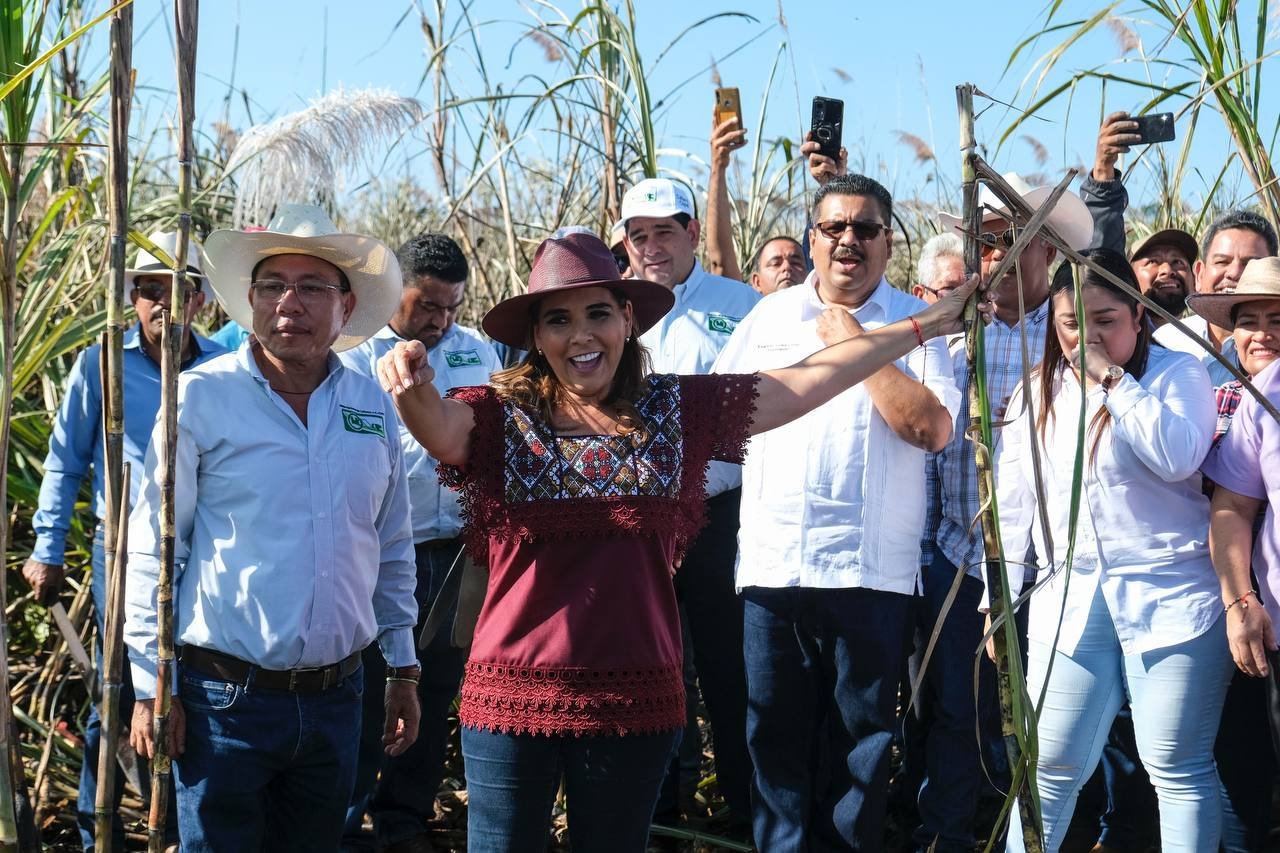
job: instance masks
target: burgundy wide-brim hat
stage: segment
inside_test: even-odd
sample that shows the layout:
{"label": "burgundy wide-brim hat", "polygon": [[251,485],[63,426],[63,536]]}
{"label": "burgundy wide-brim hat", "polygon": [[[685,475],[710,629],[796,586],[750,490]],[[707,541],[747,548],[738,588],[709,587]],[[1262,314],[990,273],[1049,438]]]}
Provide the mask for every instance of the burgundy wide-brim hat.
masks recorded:
{"label": "burgundy wide-brim hat", "polygon": [[541,299],[552,293],[588,287],[603,287],[623,292],[632,305],[637,335],[642,334],[659,321],[674,305],[674,294],[668,287],[642,279],[620,279],[615,258],[603,241],[594,235],[575,233],[561,238],[550,238],[539,244],[529,276],[526,293],[507,298],[490,309],[482,321],[482,328],[491,338],[516,349],[530,349],[534,321],[533,308]]}

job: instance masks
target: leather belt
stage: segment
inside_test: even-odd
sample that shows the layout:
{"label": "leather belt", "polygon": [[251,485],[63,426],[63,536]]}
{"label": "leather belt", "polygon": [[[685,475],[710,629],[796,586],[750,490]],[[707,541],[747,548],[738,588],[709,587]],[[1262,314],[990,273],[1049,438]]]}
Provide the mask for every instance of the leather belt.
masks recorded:
{"label": "leather belt", "polygon": [[337,663],[323,667],[282,671],[264,669],[241,659],[216,651],[189,645],[180,647],[179,659],[184,666],[206,675],[250,686],[285,691],[300,694],[313,694],[325,692],[355,672],[360,667],[362,654],[359,650]]}

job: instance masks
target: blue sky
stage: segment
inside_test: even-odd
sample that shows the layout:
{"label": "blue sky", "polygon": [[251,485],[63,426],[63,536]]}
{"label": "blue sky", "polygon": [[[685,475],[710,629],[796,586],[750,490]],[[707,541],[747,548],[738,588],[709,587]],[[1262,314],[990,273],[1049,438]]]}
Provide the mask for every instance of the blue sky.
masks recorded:
{"label": "blue sky", "polygon": [[[765,135],[799,137],[813,94],[839,97],[846,102],[845,138],[855,163],[902,195],[933,196],[926,179],[936,166],[917,162],[913,150],[896,137],[901,130],[922,138],[935,150],[945,183],[959,172],[954,84],[968,79],[998,99],[1026,103],[1025,77],[1055,38],[1029,49],[1009,71],[1005,67],[1014,46],[1043,25],[1043,4],[1002,0],[973,7],[951,2],[782,2],[783,29],[776,0],[687,2],[637,0],[640,42],[645,51],[651,92],[658,99],[690,80],[664,100],[658,132],[661,144],[705,156],[712,87],[709,66],[714,59],[724,84],[739,86],[751,134],[770,66],[784,41],[787,46],[775,84]],[[420,83],[425,65],[424,42],[409,0],[334,2],[327,0],[205,0],[201,11],[197,85],[197,121],[228,119],[238,129],[300,108],[327,89],[377,86],[429,99]],[[1094,140],[1104,105],[1101,84],[1091,80],[1077,89],[1068,123],[1065,102],[1023,128],[1048,150],[1048,163],[1038,164],[1033,143],[1016,136],[990,158],[999,169],[1059,175],[1064,166],[1092,163]],[[537,44],[520,37],[530,28],[532,0],[476,0],[470,8],[480,27],[481,50],[491,78],[514,87],[526,74],[556,75]],[[138,128],[167,123],[173,107],[171,4],[157,0],[137,0],[135,54],[139,91]],[[1046,82],[1059,83],[1073,70],[1114,60],[1121,54],[1117,38],[1103,27],[1077,44]],[[1213,174],[1231,150],[1213,115],[1203,117],[1191,163]],[[671,37],[695,20],[722,11],[746,12],[757,20],[721,19],[702,28],[654,64]],[[979,140],[992,145],[1011,119],[1011,111],[997,104],[979,118]],[[450,73],[464,94],[475,79],[472,56],[461,50],[450,55]],[[1106,90],[1106,109],[1134,109],[1145,99],[1139,91],[1112,85]],[[1056,20],[1069,21],[1087,17],[1106,5],[1096,0],[1065,0]],[[1150,177],[1141,166],[1129,186],[1139,200],[1149,193]],[[1158,34],[1137,19],[1130,22],[1146,42],[1155,42]],[[90,54],[102,64],[107,32],[103,27]],[[1186,191],[1192,201],[1211,178],[1187,180]],[[573,14],[575,0],[557,0]],[[1143,70],[1129,65],[1124,72],[1136,76]]]}

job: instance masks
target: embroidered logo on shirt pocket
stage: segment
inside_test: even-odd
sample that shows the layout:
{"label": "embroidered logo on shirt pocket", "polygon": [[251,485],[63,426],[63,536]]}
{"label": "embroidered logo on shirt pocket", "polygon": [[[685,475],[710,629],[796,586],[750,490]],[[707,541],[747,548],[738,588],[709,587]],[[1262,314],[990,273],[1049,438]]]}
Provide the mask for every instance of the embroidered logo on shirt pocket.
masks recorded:
{"label": "embroidered logo on shirt pocket", "polygon": [[732,317],[716,312],[709,312],[706,319],[706,323],[708,330],[719,333],[728,335],[733,333],[741,319]]}
{"label": "embroidered logo on shirt pocket", "polygon": [[375,435],[385,438],[384,415],[380,412],[374,412],[359,410],[348,406],[340,405],[344,429],[348,432],[359,434]]}
{"label": "embroidered logo on shirt pocket", "polygon": [[469,350],[453,351],[444,353],[447,365],[452,368],[456,368],[468,366],[480,366],[482,363],[476,350],[470,348]]}

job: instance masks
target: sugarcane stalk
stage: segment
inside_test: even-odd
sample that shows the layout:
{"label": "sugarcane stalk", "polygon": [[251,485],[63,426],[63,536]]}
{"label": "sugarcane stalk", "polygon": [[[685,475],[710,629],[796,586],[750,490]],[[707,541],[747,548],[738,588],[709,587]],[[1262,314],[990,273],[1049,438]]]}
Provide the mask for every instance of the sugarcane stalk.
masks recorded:
{"label": "sugarcane stalk", "polygon": [[103,380],[104,484],[106,511],[104,543],[104,569],[107,594],[103,644],[101,718],[103,735],[99,747],[95,807],[95,837],[97,850],[112,851],[116,775],[115,768],[116,750],[122,723],[119,719],[121,682],[123,581],[124,574],[122,545],[128,518],[127,467],[123,462],[123,341],[126,329],[124,316],[125,253],[128,230],[128,136],[132,91],[132,40],[133,8],[130,4],[114,12],[110,29],[111,61],[110,137],[108,155],[109,272],[107,292],[107,323],[102,350],[105,367]]}
{"label": "sugarcane stalk", "polygon": [[[984,552],[984,566],[993,623],[1011,612],[1012,606],[999,534],[994,492],[992,415],[986,394],[985,358],[983,352],[983,325],[974,300],[965,308],[965,344],[968,375],[969,439],[973,440]],[[1020,712],[1021,697],[1016,694],[1015,673],[1022,669],[1014,620],[1008,618],[1004,629],[993,634],[1002,735],[1015,783],[1023,781],[1024,775],[1020,771],[1026,761],[1021,744],[1027,737],[1018,728],[1027,724],[1027,717]],[[961,186],[963,207],[965,268],[968,274],[981,274],[981,250],[978,240],[983,216],[978,204],[978,162],[973,101],[975,86],[964,83],[956,88],[959,114],[962,173]],[[1043,851],[1042,832],[1034,789],[1034,772],[1028,763],[1025,774],[1026,785],[1015,785],[1011,795],[1017,795],[1025,848],[1030,853]]]}
{"label": "sugarcane stalk", "polygon": [[160,534],[160,570],[157,585],[157,679],[154,712],[155,729],[154,734],[155,753],[152,768],[152,799],[148,823],[148,848],[151,853],[163,853],[172,764],[168,748],[174,654],[173,587],[175,552],[175,515],[174,502],[177,432],[177,384],[186,334],[185,319],[185,295],[188,284],[187,255],[192,226],[191,189],[193,159],[194,81],[198,19],[198,0],[175,0],[176,59],[178,86],[178,224],[169,313],[165,322],[162,349],[162,430]]}

